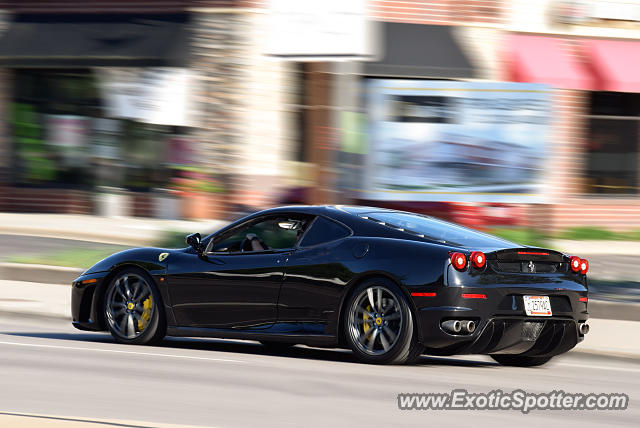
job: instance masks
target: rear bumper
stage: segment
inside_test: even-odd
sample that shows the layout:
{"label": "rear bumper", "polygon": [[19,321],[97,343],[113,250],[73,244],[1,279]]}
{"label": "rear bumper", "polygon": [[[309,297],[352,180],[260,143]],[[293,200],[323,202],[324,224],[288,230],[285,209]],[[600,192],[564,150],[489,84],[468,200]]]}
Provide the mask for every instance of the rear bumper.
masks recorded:
{"label": "rear bumper", "polygon": [[[542,320],[538,319],[534,320],[528,317],[496,317],[481,321],[481,327],[472,334],[467,336],[457,335],[451,335],[442,331],[433,332],[425,339],[426,352],[439,355],[468,354],[519,354],[527,356],[551,356],[560,354],[568,351],[577,345],[584,337],[578,333],[578,322],[572,319],[552,317]],[[437,337],[437,343],[429,339]],[[439,347],[432,347],[435,343]]]}
{"label": "rear bumper", "polygon": [[[553,283],[554,287],[476,287],[446,287],[438,289],[435,297],[414,297],[420,341],[426,348],[426,352],[439,355],[504,353],[534,356],[550,356],[563,353],[571,349],[585,337],[579,333],[579,324],[588,321],[587,302],[581,302],[578,298],[587,296],[587,290],[575,290],[559,289]],[[552,317],[526,316],[523,300],[523,295],[545,295],[550,297]],[[442,322],[448,320],[473,320],[477,327],[473,333],[452,334],[441,327]],[[487,298],[463,298],[462,293],[483,295]]]}

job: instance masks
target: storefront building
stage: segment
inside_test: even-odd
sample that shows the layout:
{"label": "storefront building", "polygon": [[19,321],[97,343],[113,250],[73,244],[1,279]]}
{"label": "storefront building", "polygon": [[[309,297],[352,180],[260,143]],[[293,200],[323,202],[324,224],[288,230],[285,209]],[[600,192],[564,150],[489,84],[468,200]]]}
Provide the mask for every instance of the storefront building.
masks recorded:
{"label": "storefront building", "polygon": [[[171,217],[219,217],[234,206],[248,201],[258,206],[271,196],[266,190],[277,185],[283,156],[287,151],[282,120],[287,69],[263,57],[264,10],[251,1],[160,0],[91,0],[84,2],[26,0],[0,2],[2,21],[0,28],[0,57],[2,178],[0,209],[7,211],[87,213]],[[237,195],[237,200],[228,198],[225,194]]]}
{"label": "storefront building", "polygon": [[[470,225],[516,224],[560,231],[579,226],[602,227],[614,230],[640,229],[640,148],[638,120],[640,10],[637,5],[618,1],[541,1],[514,0],[495,2],[456,2],[434,6],[429,2],[374,2],[374,18],[382,23],[384,49],[376,61],[363,63],[355,73],[361,77],[360,101],[354,109],[368,119],[365,148],[360,148],[361,177],[342,186],[357,201],[439,214]],[[479,101],[487,90],[494,93],[484,105]],[[356,170],[353,152],[345,167]],[[487,116],[479,117],[483,107]]]}
{"label": "storefront building", "polygon": [[[179,194],[186,195],[182,205],[197,203],[205,193],[210,207],[199,213],[208,218],[233,205],[264,206],[281,202],[339,203],[360,202],[435,213],[472,225],[499,223],[539,226],[556,230],[585,225],[621,230],[640,228],[640,50],[640,13],[635,5],[619,1],[512,0],[414,1],[381,0],[342,2],[309,1],[304,8],[296,1],[185,0],[85,1],[82,6],[70,1],[0,0],[0,137],[2,189],[0,203],[1,210],[100,213],[102,192],[116,201],[115,188],[124,189],[130,200],[126,210],[114,214],[192,217],[171,203]],[[355,36],[366,22],[373,22],[373,51]],[[311,11],[321,10],[323,18],[306,34]],[[283,199],[287,189],[301,190]]]}
{"label": "storefront building", "polygon": [[640,229],[640,79],[640,6],[635,3],[616,1],[538,1],[535,10],[529,2],[514,0],[510,10],[509,23],[505,33],[508,48],[505,53],[504,74],[509,80],[545,82],[554,88],[556,119],[554,130],[555,155],[550,160],[550,203],[544,216],[550,219],[552,228],[560,230],[575,226],[594,226],[624,231]]}

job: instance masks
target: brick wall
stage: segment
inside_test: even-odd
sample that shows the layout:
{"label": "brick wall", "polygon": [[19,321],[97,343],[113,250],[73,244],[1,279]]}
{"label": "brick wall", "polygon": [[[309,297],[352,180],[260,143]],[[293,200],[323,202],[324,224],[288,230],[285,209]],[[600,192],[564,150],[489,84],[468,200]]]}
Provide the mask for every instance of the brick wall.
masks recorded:
{"label": "brick wall", "polygon": [[[550,158],[548,187],[551,205],[547,207],[542,216],[546,223],[545,227],[556,231],[578,226],[601,227],[619,231],[640,229],[640,199],[636,196],[623,197],[615,196],[596,196],[584,195],[587,190],[584,172],[586,168],[587,156],[588,119],[590,98],[588,91],[572,90],[556,90],[554,94],[552,116],[554,120],[550,137]],[[563,45],[567,54],[581,61],[580,53],[574,39],[566,38]],[[531,216],[532,221],[540,220],[540,216]],[[540,214],[540,207],[531,210]]]}
{"label": "brick wall", "polygon": [[12,73],[7,69],[0,68],[0,183],[4,183],[9,182],[13,156],[11,134],[9,120],[9,111],[11,91],[11,81]]}
{"label": "brick wall", "polygon": [[569,197],[580,194],[584,191],[583,178],[583,173],[585,166],[585,158],[584,153],[586,142],[587,123],[584,115],[588,114],[589,106],[589,95],[588,91],[570,90],[555,90],[552,100],[552,125],[549,137],[549,147],[548,154],[550,161],[548,171],[550,175],[549,186],[550,197],[553,202],[560,202]]}
{"label": "brick wall", "polygon": [[199,157],[203,164],[213,167],[215,172],[223,174],[232,173],[231,167],[237,159],[237,150],[242,138],[242,121],[244,105],[244,95],[243,86],[245,82],[247,55],[249,41],[247,37],[249,23],[243,14],[233,13],[211,13],[203,11],[194,13],[192,18],[191,67],[195,74],[196,102],[194,109],[198,128],[193,134],[199,153]]}
{"label": "brick wall", "polygon": [[547,212],[547,227],[555,231],[577,226],[601,227],[618,231],[640,229],[640,198],[631,195],[626,197],[614,196],[595,196],[585,195],[586,189],[584,173],[586,167],[588,124],[586,116],[589,110],[589,92],[585,91],[557,90],[554,101],[554,116],[556,120],[551,140],[551,178],[549,182],[552,203]]}
{"label": "brick wall", "polygon": [[617,231],[627,231],[640,229],[640,198],[613,198],[609,199],[605,198],[577,197],[564,202],[554,204],[551,212],[554,230],[565,230],[571,227],[579,226],[600,227]]}
{"label": "brick wall", "polygon": [[93,211],[93,203],[92,196],[90,192],[76,190],[54,189],[4,187],[0,189],[0,211],[5,212],[43,212],[65,214],[91,214]]}
{"label": "brick wall", "polygon": [[402,1],[390,0],[371,0],[372,16],[377,20],[388,21],[397,21],[410,23],[431,24],[457,24],[474,23],[499,24],[503,22],[504,0],[437,0],[433,1],[417,0],[406,0]]}

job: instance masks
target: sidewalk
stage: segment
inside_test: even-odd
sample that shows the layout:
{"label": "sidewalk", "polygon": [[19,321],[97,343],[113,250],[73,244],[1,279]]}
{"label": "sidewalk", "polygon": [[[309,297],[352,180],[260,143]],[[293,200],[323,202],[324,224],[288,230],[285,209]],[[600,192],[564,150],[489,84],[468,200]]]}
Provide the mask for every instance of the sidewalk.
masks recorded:
{"label": "sidewalk", "polygon": [[58,415],[49,415],[30,413],[6,412],[0,412],[0,425],[5,427],[22,428],[42,427],[47,428],[64,428],[68,427],[72,428],[76,427],[78,428],[90,426],[100,427],[109,426],[123,427],[156,428],[183,428],[196,427],[192,425],[181,425],[158,423],[152,423],[140,421],[135,421],[115,419],[100,419]]}
{"label": "sidewalk", "polygon": [[597,240],[552,240],[550,244],[550,248],[569,254],[576,254],[585,257],[593,255],[612,255],[635,256],[640,256],[640,241],[619,241]]}
{"label": "sidewalk", "polygon": [[178,231],[186,234],[196,232],[206,234],[216,230],[229,222],[218,220],[210,220],[194,221],[153,219],[133,217],[123,217],[113,218],[83,215],[45,214],[0,213],[0,234],[24,235],[57,238],[80,240],[122,245],[141,246],[149,245],[161,237],[163,232],[172,231]]}
{"label": "sidewalk", "polygon": [[0,313],[17,314],[23,314],[33,316],[70,319],[71,315],[70,307],[71,303],[71,287],[67,285],[48,284],[31,282],[4,280],[0,280]]}
{"label": "sidewalk", "polygon": [[[70,320],[70,287],[66,285],[59,285],[17,281],[0,280],[0,314],[16,314],[40,317],[52,317]],[[591,328],[585,340],[575,348],[575,352],[583,352],[631,358],[640,358],[640,336],[635,332],[640,331],[640,321],[628,321],[591,318],[589,322]]]}

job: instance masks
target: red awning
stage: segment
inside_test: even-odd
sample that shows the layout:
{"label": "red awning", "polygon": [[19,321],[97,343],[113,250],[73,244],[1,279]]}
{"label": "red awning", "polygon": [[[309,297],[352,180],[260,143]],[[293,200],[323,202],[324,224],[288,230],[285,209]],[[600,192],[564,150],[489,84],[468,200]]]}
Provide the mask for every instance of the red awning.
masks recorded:
{"label": "red awning", "polygon": [[621,92],[640,92],[640,42],[631,41],[590,39],[582,41],[585,56],[590,63],[592,69],[597,90]]}
{"label": "red awning", "polygon": [[557,88],[590,90],[594,89],[594,80],[587,70],[567,52],[563,49],[562,40],[551,37],[514,34],[509,37],[509,49],[511,56],[510,79],[519,82],[544,83]]}

